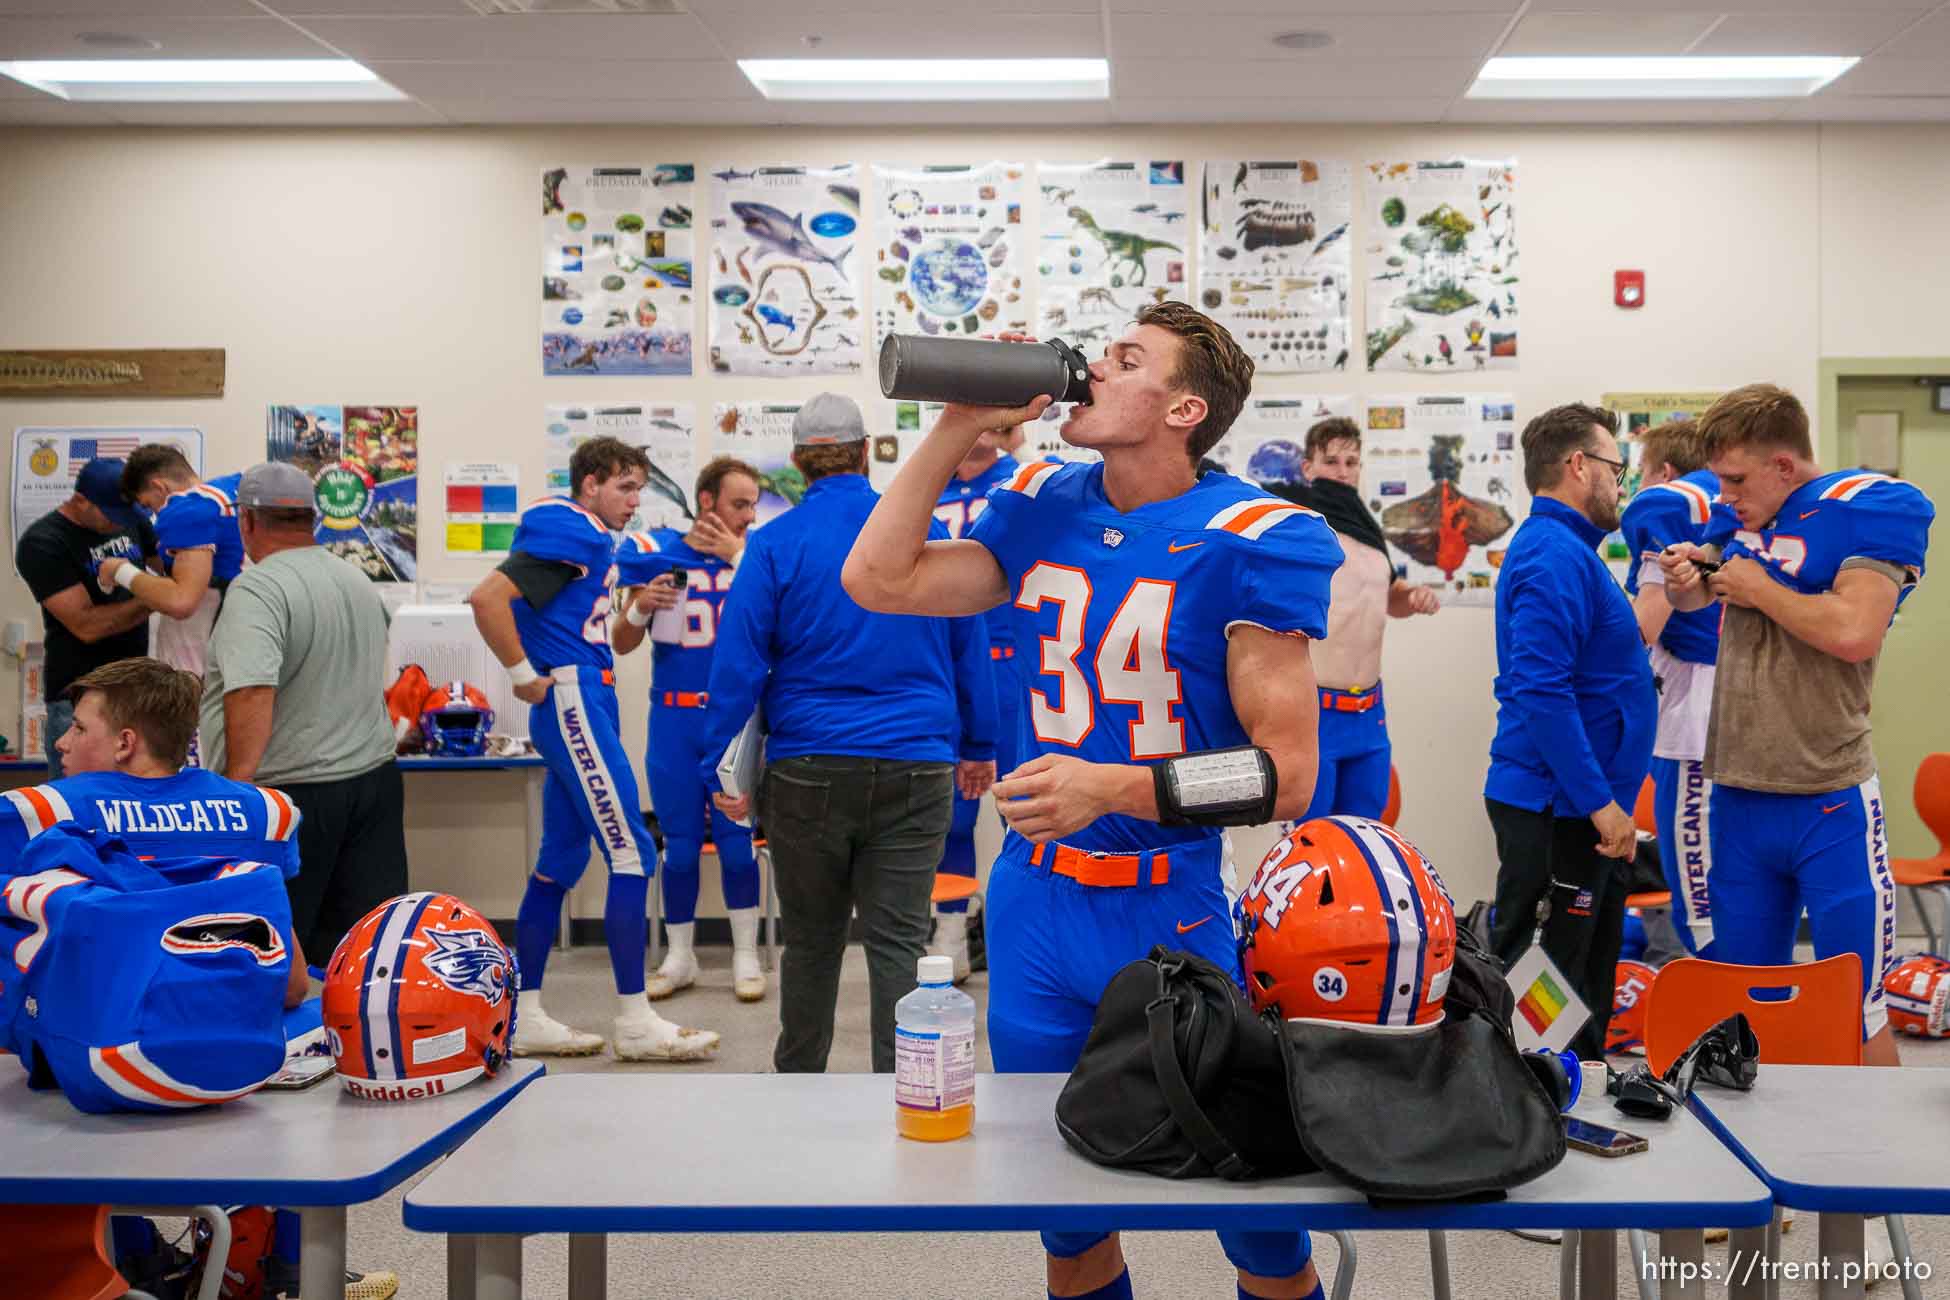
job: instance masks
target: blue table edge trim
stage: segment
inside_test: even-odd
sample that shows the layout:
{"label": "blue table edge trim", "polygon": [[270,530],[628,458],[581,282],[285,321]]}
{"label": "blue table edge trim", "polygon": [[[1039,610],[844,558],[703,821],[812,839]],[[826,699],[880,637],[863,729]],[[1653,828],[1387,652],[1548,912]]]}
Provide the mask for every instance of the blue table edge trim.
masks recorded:
{"label": "blue table edge trim", "polygon": [[[1776,1203],[1783,1207],[1817,1213],[1847,1213],[1873,1217],[1893,1213],[1928,1215],[1950,1214],[1950,1186],[1933,1189],[1907,1189],[1847,1188],[1806,1185],[1772,1175],[1711,1110],[1697,1091],[1689,1099],[1689,1108],[1715,1136],[1757,1177],[1768,1187]],[[1888,1204],[1893,1199],[1901,1199],[1901,1205]]]}
{"label": "blue table edge trim", "polygon": [[456,758],[401,756],[396,758],[395,763],[402,772],[473,770],[504,770],[543,767],[546,761],[539,754],[502,757]]}

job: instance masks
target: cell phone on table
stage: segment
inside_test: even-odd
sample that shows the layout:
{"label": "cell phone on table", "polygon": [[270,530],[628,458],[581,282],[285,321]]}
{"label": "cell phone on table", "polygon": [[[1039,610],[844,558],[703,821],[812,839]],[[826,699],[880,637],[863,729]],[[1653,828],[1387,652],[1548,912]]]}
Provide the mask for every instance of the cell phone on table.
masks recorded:
{"label": "cell phone on table", "polygon": [[1570,1148],[1606,1158],[1617,1157],[1649,1150],[1649,1141],[1645,1138],[1567,1115],[1564,1120],[1567,1144]]}

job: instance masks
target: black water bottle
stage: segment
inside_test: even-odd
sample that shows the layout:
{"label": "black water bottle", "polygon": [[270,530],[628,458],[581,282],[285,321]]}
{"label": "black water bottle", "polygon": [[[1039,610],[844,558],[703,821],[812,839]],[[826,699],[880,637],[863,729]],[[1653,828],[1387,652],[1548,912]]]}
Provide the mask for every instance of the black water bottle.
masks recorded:
{"label": "black water bottle", "polygon": [[880,349],[879,371],[881,391],[888,398],[998,407],[1023,407],[1041,394],[1060,402],[1090,403],[1090,362],[1075,348],[1059,339],[1031,343],[890,333]]}

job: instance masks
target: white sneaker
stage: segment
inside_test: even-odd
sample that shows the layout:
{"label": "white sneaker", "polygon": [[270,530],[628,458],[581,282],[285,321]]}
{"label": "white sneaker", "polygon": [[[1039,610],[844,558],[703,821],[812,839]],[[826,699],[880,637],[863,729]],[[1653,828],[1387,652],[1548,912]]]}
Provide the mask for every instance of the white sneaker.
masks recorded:
{"label": "white sneaker", "polygon": [[740,1002],[757,1002],[763,999],[767,990],[767,982],[756,951],[734,951],[733,964],[734,994]]}
{"label": "white sneaker", "polygon": [[646,1004],[644,1014],[617,1017],[614,1023],[613,1051],[618,1061],[691,1061],[704,1059],[714,1054],[720,1044],[720,1035],[714,1031],[681,1027],[649,1010]]}
{"label": "white sneaker", "polygon": [[942,913],[937,918],[934,940],[927,950],[932,955],[951,957],[953,965],[953,982],[958,985],[967,980],[971,972],[967,935],[967,913]]}
{"label": "white sneaker", "polygon": [[512,1047],[515,1056],[583,1056],[601,1052],[606,1042],[600,1035],[576,1030],[539,1011],[518,1013]]}
{"label": "white sneaker", "polygon": [[666,954],[658,970],[649,976],[646,982],[646,995],[650,1001],[662,1000],[695,984],[698,973],[698,966],[694,956],[681,956],[674,951]]}

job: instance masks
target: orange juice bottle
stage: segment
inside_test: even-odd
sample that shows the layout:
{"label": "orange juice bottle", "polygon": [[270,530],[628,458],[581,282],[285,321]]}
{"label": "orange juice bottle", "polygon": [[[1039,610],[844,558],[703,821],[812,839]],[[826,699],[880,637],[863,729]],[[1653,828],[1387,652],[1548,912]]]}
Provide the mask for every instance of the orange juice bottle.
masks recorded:
{"label": "orange juice bottle", "polygon": [[946,956],[924,956],[918,961],[918,988],[896,1003],[896,1128],[901,1136],[923,1141],[949,1141],[969,1134],[974,1122],[975,1002],[952,985],[953,960]]}

